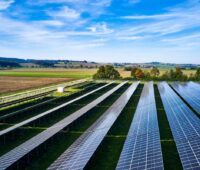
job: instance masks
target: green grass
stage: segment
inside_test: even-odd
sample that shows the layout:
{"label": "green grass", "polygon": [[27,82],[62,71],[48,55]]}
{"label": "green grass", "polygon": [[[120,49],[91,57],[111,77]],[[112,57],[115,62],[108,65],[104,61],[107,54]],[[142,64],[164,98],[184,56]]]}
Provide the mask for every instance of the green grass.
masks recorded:
{"label": "green grass", "polygon": [[139,99],[142,89],[143,86],[144,85],[140,84],[128,103],[114,124],[101,144],[98,148],[94,155],[86,166],[85,170],[86,169],[105,170],[110,170],[115,169],[121,152],[131,123],[135,112],[136,107],[138,103]]}
{"label": "green grass", "polygon": [[160,134],[161,143],[163,158],[164,164],[164,168],[167,170],[181,170],[183,169],[182,166],[178,152],[176,146],[175,141],[174,141],[167,117],[163,106],[157,86],[157,85],[154,86],[155,92],[156,103],[157,107],[158,119]]}
{"label": "green grass", "polygon": [[85,116],[78,120],[79,121],[71,126],[69,131],[67,133],[66,131],[62,132],[64,134],[60,136],[58,141],[57,139],[55,143],[49,144],[47,149],[46,150],[45,154],[41,155],[40,156],[40,157],[35,159],[34,162],[32,159],[31,165],[26,168],[28,170],[36,170],[34,169],[41,170],[46,169],[51,163],[59,157],[59,155],[63,153],[78,137],[96,121],[111,105],[128,87],[129,86],[125,85],[114,93],[109,97],[97,106],[88,112]]}
{"label": "green grass", "polygon": [[92,77],[93,74],[94,73],[89,70],[87,71],[78,70],[80,71],[62,71],[58,72],[48,71],[32,71],[29,70],[25,71],[2,71],[0,72],[0,76],[4,76],[21,77],[42,77],[59,78],[77,78],[75,79],[87,78]]}

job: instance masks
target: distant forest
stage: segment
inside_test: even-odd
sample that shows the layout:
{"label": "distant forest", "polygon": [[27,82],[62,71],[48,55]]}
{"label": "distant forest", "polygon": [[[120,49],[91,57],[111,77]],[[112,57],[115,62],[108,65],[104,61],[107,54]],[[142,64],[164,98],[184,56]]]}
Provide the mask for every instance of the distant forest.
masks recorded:
{"label": "distant forest", "polygon": [[130,70],[134,67],[143,68],[152,68],[154,67],[159,68],[163,68],[170,69],[178,67],[182,69],[198,69],[196,68],[200,67],[200,64],[185,64],[165,63],[158,62],[142,63],[101,63],[86,61],[85,60],[81,61],[63,60],[42,60],[28,59],[10,58],[0,57],[0,69],[21,68],[19,67],[26,68],[98,68],[103,65],[111,65],[115,67],[122,68],[123,68],[127,71],[132,71]]}
{"label": "distant forest", "polygon": [[0,67],[1,69],[12,68],[18,68],[22,67],[33,68],[96,68],[100,65],[99,64],[94,62],[80,61],[62,60],[39,60],[29,59],[25,60],[25,59],[12,58],[8,58],[0,57]]}

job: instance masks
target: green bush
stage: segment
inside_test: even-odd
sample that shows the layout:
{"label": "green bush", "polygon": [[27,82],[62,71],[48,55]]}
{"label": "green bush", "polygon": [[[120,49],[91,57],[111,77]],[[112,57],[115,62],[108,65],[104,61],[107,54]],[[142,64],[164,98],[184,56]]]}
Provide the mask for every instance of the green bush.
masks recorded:
{"label": "green bush", "polygon": [[96,79],[119,79],[120,77],[120,76],[119,72],[115,69],[114,68],[113,66],[107,65],[105,66],[100,66],[96,74],[94,74],[93,78]]}

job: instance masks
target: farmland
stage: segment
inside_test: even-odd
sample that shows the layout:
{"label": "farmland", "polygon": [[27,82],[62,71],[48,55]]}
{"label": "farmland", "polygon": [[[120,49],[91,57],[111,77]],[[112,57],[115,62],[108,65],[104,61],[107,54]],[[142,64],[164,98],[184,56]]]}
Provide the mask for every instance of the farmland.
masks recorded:
{"label": "farmland", "polygon": [[71,78],[78,79],[83,78],[92,77],[92,76],[96,71],[96,69],[54,69],[52,68],[46,69],[40,68],[42,69],[14,69],[10,70],[0,71],[0,76],[4,76],[21,77],[41,77],[58,78]]}
{"label": "farmland", "polygon": [[52,85],[70,81],[80,79],[92,77],[92,75],[96,72],[95,68],[94,70],[87,69],[80,70],[82,69],[74,69],[70,70],[66,69],[11,69],[13,70],[0,71],[0,95],[6,95],[11,94],[15,92],[21,92],[25,90],[28,90],[47,86],[48,85]]}
{"label": "farmland", "polygon": [[[125,166],[119,162],[122,157],[128,140],[134,140],[131,142],[136,144],[136,148],[129,147],[129,151],[133,151],[132,156],[133,161],[137,160],[134,150],[142,144],[148,150],[151,145],[149,146],[144,143],[136,142],[137,137],[132,137],[131,133],[141,134],[142,140],[154,141],[153,147],[160,148],[160,157],[158,162],[158,157],[151,157],[155,162],[153,166],[170,170],[184,169],[189,166],[185,160],[181,150],[179,137],[183,143],[185,136],[178,136],[174,130],[173,126],[182,126],[185,135],[188,135],[187,128],[194,136],[189,140],[194,152],[199,152],[199,147],[192,144],[199,141],[190,124],[192,119],[193,128],[199,134],[199,112],[192,108],[192,103],[188,103],[183,98],[181,91],[177,91],[172,87],[179,86],[187,96],[188,92],[192,93],[189,98],[198,103],[199,108],[199,96],[197,98],[199,83],[187,83],[187,86],[180,84],[168,84],[164,82],[155,83],[151,82],[137,83],[139,82],[121,82],[108,84],[105,82],[87,82],[71,88],[80,89],[66,95],[61,95],[56,97],[52,95],[47,96],[42,99],[37,99],[26,104],[22,103],[14,107],[5,109],[0,111],[0,169],[4,169],[4,165],[14,169],[35,169],[42,170],[55,165],[51,164],[58,159],[62,158],[60,156],[66,151],[75,156],[71,162],[77,162],[79,158],[84,159],[85,163],[78,165],[87,169],[114,169],[119,166]],[[186,117],[178,117],[175,119],[184,119],[185,123],[173,124],[176,120],[170,118],[176,113],[166,108],[178,102],[176,114],[185,115]],[[120,110],[118,103],[122,104],[119,115],[113,113],[109,108]],[[157,137],[146,138],[145,135],[149,136],[156,133]],[[81,152],[69,151],[74,147]],[[85,146],[86,141],[90,141],[92,145]],[[125,95],[127,102],[123,104],[124,101],[122,96]],[[181,112],[180,104],[186,108]],[[98,137],[98,140],[92,137],[95,133]],[[158,149],[152,150],[149,156]],[[189,149],[187,154],[192,154]],[[21,154],[15,156],[15,152]],[[130,164],[125,158],[126,164]],[[2,164],[2,162],[8,162],[8,164]],[[99,127],[106,125],[103,129]],[[11,157],[15,157],[15,159],[10,160]],[[129,93],[130,98],[126,98]],[[137,123],[136,118],[141,123]],[[148,131],[143,131],[146,127]],[[138,152],[143,152],[143,150],[138,150]],[[92,155],[87,158],[87,154]],[[28,149],[23,150],[24,146]],[[149,121],[145,122],[148,117]],[[158,133],[154,130],[158,129]],[[80,144],[76,145],[77,141]],[[4,116],[10,114],[10,116]]]}
{"label": "farmland", "polygon": [[[6,95],[11,94],[14,92],[20,92],[25,90],[36,89],[34,88],[44,87],[48,85],[58,84],[64,82],[66,82],[78,79],[90,78],[92,77],[94,73],[96,73],[97,69],[50,69],[52,68],[46,69],[42,68],[40,69],[15,69],[3,71],[2,69],[0,72],[0,95]],[[123,77],[128,77],[130,73],[122,70],[123,69],[119,69],[120,73]]]}
{"label": "farmland", "polygon": [[20,77],[0,76],[0,93],[5,93],[7,94],[13,92],[20,91],[24,90],[37,88],[49,85],[56,84],[60,83],[75,80],[72,78],[48,78],[26,77]]}
{"label": "farmland", "polygon": [[[97,69],[62,69],[54,68],[56,69],[50,68],[44,68],[34,69],[36,68],[31,69],[31,68],[27,69],[23,68],[23,69],[1,70],[0,73],[0,94],[9,94],[13,92],[26,90],[28,89],[32,89],[45,86],[48,85],[56,84],[76,79],[90,78],[96,73]],[[120,71],[119,72],[122,78],[130,77],[130,71],[126,71],[122,68],[116,70]],[[195,70],[183,70],[183,73],[189,76],[191,74],[195,74]],[[160,74],[162,75],[168,69],[160,69]],[[144,71],[150,71],[150,69],[144,69]]]}
{"label": "farmland", "polygon": [[[19,69],[5,70],[6,71],[1,70],[0,72],[0,76],[4,76],[19,77],[42,77],[67,78],[78,78],[76,79],[83,78],[92,77],[93,74],[96,73],[97,69],[67,69],[49,68],[30,69],[32,68],[27,69],[21,68],[23,69]],[[130,77],[130,71],[124,71],[124,69],[122,68],[118,68],[120,69],[117,69],[122,77]],[[183,70],[183,73],[189,76],[190,74],[194,74],[195,72],[195,70]],[[161,68],[160,71],[161,76],[164,72],[170,70],[166,68]],[[145,68],[144,71],[150,71],[150,69]]]}

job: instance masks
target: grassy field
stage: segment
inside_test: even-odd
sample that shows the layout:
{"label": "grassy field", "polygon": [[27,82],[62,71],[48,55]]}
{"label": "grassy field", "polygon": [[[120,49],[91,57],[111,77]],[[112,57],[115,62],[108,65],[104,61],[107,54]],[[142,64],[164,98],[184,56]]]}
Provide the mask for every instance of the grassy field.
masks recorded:
{"label": "grassy field", "polygon": [[[67,69],[49,68],[32,69],[28,68],[30,69],[21,69],[3,70],[0,71],[0,76],[22,77],[41,77],[58,78],[73,78],[78,79],[91,77],[96,73],[97,69]],[[124,69],[122,68],[118,68],[120,69],[117,69],[122,77],[124,78],[126,77],[130,77],[130,71],[124,71]],[[184,74],[188,75],[193,74],[197,71],[193,70],[183,70]],[[166,71],[170,69],[161,68],[163,69],[159,69],[161,75]],[[142,69],[145,71],[150,71],[150,69]]]}
{"label": "grassy field", "polygon": [[[91,77],[96,73],[97,69],[59,69],[55,68],[55,69],[50,68],[48,69],[15,69],[2,71],[1,69],[0,74],[0,76],[20,77],[39,77],[56,78],[77,78],[75,79],[87,78]],[[129,71],[125,71],[122,69],[118,69],[119,72],[122,77],[128,77],[130,76],[130,72]]]}
{"label": "grassy field", "polygon": [[4,76],[19,77],[41,77],[58,78],[71,78],[78,79],[92,77],[92,76],[96,71],[96,69],[11,69],[13,70],[8,70],[2,71],[1,69],[0,74],[0,76]]}

